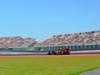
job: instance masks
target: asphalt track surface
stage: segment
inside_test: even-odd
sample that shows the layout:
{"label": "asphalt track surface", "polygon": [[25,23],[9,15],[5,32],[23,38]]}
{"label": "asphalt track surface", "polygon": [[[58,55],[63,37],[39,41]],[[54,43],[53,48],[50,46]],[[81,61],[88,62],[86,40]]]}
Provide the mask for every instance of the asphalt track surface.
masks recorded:
{"label": "asphalt track surface", "polygon": [[100,69],[95,69],[97,70],[94,70],[82,73],[81,75],[100,75]]}
{"label": "asphalt track surface", "polygon": [[79,54],[75,55],[38,55],[34,56],[30,55],[31,56],[24,56],[26,55],[22,56],[11,56],[13,55],[9,56],[0,56],[1,57],[38,57],[42,56],[40,57],[45,56],[69,56],[67,57],[74,56],[100,56],[100,54]]}

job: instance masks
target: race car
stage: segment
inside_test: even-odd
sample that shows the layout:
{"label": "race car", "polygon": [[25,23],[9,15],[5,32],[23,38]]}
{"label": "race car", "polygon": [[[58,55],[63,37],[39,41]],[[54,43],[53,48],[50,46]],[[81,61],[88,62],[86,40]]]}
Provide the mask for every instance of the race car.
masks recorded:
{"label": "race car", "polygon": [[48,55],[70,55],[69,49],[67,48],[59,48],[58,50],[54,51],[50,51],[49,50]]}

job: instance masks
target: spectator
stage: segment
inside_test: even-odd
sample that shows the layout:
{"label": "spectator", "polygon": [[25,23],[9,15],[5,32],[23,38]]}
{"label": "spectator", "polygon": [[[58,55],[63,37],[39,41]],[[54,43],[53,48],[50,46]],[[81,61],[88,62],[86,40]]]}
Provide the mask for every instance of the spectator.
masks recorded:
{"label": "spectator", "polygon": [[95,43],[100,42],[100,31],[93,31],[89,32],[81,33],[69,34],[59,35],[55,35],[51,38],[50,38],[40,44],[43,45],[66,45],[73,44],[86,43]]}

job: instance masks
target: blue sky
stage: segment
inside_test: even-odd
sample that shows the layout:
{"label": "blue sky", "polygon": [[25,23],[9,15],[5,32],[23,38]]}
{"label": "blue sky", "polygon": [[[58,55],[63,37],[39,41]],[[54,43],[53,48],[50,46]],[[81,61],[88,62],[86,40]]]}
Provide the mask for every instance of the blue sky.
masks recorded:
{"label": "blue sky", "polygon": [[34,37],[38,39],[36,40],[43,40],[48,38],[52,36],[52,35],[61,34],[73,33],[80,32],[84,32],[94,30],[100,30],[100,0],[0,0],[0,37],[11,36],[11,37],[15,36],[30,37]]}

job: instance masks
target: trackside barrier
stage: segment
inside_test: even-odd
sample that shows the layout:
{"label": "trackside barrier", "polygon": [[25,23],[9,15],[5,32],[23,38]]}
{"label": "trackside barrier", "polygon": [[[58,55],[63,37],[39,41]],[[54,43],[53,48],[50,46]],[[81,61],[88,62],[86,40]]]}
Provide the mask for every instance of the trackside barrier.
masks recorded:
{"label": "trackside barrier", "polygon": [[[33,56],[46,55],[48,54],[48,51],[40,51],[36,52],[0,52],[0,55],[3,56]],[[76,54],[100,54],[100,50],[82,50],[80,51],[70,51],[70,53],[71,55]]]}

